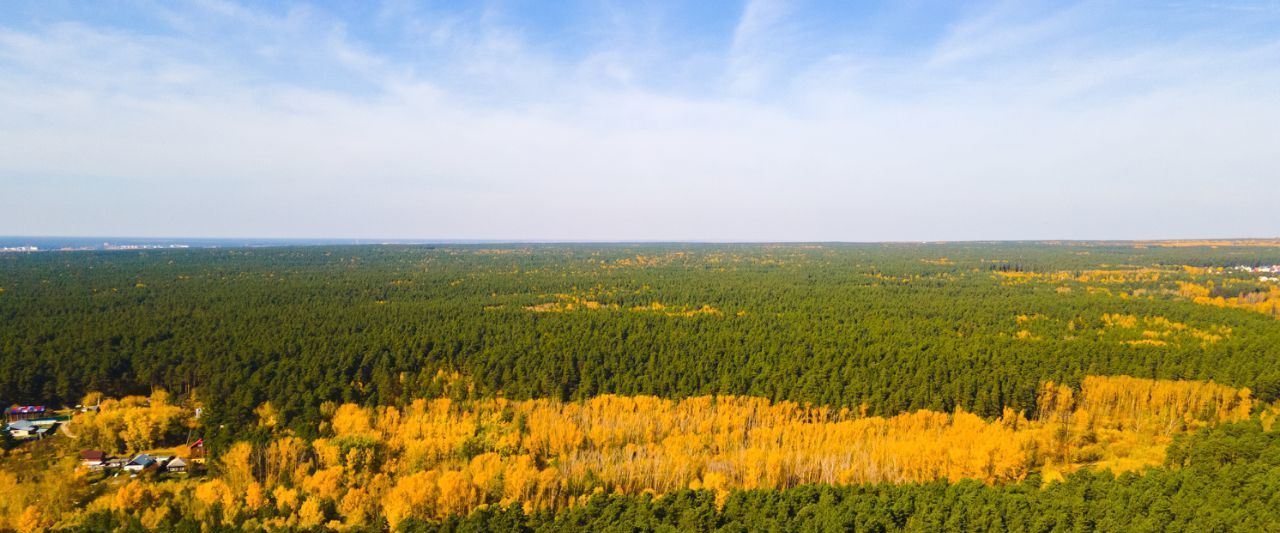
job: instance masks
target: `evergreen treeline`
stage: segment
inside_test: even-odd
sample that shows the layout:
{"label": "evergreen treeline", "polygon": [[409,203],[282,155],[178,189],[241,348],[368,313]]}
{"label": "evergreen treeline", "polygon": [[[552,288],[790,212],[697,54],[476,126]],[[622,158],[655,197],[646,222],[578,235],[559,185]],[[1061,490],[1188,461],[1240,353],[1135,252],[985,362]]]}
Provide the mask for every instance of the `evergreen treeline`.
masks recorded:
{"label": "evergreen treeline", "polygon": [[[291,424],[313,428],[323,401],[386,405],[443,393],[431,378],[441,369],[461,372],[477,385],[469,394],[578,399],[605,393],[661,395],[737,394],[854,407],[865,404],[874,415],[924,408],[949,411],[958,406],[995,418],[1005,406],[1033,411],[1037,386],[1047,379],[1076,386],[1085,374],[1124,374],[1148,378],[1205,379],[1254,388],[1255,397],[1270,401],[1280,392],[1280,322],[1262,314],[1195,304],[1175,295],[1182,265],[1221,266],[1280,263],[1280,249],[1263,247],[1169,248],[1094,244],[967,243],[922,245],[542,245],[421,247],[393,246],[11,254],[0,258],[0,402],[74,404],[89,390],[120,396],[163,386],[178,396],[196,390],[211,428],[248,421],[253,408],[269,400]],[[1190,331],[1231,332],[1212,342],[1163,340],[1156,347],[1118,341],[1102,318],[1107,312],[1166,319]],[[1165,277],[1101,285],[1075,282],[1015,282],[1000,272],[1067,272],[1135,268],[1167,269]]]}

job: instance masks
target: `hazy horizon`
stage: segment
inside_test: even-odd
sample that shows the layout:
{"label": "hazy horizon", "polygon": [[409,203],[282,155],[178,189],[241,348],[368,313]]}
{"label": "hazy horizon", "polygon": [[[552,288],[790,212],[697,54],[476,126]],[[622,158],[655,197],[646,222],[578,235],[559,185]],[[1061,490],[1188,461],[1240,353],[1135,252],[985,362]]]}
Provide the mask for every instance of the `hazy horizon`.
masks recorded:
{"label": "hazy horizon", "polygon": [[403,238],[360,237],[356,238],[331,237],[203,236],[45,235],[0,235],[0,247],[18,246],[39,241],[124,244],[158,243],[162,244],[221,243],[263,244],[344,244],[361,245],[510,244],[778,244],[891,244],[1040,243],[1078,243],[1082,244],[1109,243],[1218,242],[1267,242],[1280,240],[1280,236],[1180,238],[1131,239],[1092,238],[1076,239],[1037,238],[1025,239],[905,240],[868,240],[860,241],[838,240],[727,240],[693,239],[667,240],[586,240],[564,239],[523,239]]}
{"label": "hazy horizon", "polygon": [[720,3],[619,3],[585,0],[552,5],[499,0],[461,7],[390,0],[376,3],[191,1],[177,4],[13,2],[0,30],[0,235],[149,235],[160,238],[422,240],[597,242],[856,242],[1205,239],[1233,235],[1279,235],[1280,138],[1280,6],[1267,2],[1222,4],[941,2],[836,4],[766,0]]}

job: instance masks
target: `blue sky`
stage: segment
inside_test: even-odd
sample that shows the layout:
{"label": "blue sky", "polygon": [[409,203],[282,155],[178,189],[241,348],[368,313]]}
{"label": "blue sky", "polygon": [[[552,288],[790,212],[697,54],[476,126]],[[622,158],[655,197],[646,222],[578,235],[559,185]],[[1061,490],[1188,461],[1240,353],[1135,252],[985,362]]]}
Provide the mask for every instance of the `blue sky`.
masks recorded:
{"label": "blue sky", "polygon": [[1280,234],[1280,2],[790,2],[779,0],[675,2],[238,2],[204,0],[193,2],[5,2],[0,20],[0,235],[76,235],[621,240],[913,240],[1245,237]]}

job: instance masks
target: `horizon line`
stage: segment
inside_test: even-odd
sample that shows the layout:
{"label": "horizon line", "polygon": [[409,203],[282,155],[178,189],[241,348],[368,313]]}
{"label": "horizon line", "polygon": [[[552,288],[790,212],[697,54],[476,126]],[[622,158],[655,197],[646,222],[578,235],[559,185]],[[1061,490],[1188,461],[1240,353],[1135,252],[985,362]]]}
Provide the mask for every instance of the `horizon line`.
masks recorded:
{"label": "horizon line", "polygon": [[1011,239],[989,238],[961,239],[899,239],[877,240],[790,239],[774,240],[739,239],[570,239],[548,238],[460,238],[434,237],[428,238],[400,237],[254,237],[232,236],[140,236],[114,235],[0,235],[0,240],[37,239],[78,240],[102,240],[104,244],[114,244],[109,241],[162,241],[172,244],[182,244],[175,241],[233,241],[275,243],[300,243],[357,245],[434,244],[950,244],[973,243],[1177,243],[1200,242],[1258,242],[1277,241],[1280,245],[1280,236],[1236,237],[1113,238],[1033,238]]}

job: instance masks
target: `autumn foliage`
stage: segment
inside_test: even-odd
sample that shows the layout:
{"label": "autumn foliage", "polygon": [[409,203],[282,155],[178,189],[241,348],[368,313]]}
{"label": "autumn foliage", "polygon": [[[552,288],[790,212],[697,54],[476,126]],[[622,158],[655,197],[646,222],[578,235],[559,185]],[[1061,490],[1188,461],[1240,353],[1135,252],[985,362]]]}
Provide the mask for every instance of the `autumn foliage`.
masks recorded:
{"label": "autumn foliage", "polygon": [[1280,286],[1272,285],[1265,290],[1254,291],[1231,296],[1212,296],[1212,282],[1207,286],[1194,283],[1185,282],[1179,284],[1178,294],[1199,304],[1221,307],[1244,309],[1280,318]]}
{"label": "autumn foliage", "polygon": [[[662,494],[688,488],[711,490],[722,503],[734,489],[784,489],[806,484],[896,483],[972,479],[991,484],[1015,482],[1038,470],[1049,480],[1084,467],[1132,470],[1161,463],[1168,444],[1175,434],[1248,417],[1253,406],[1249,391],[1207,382],[1090,376],[1076,388],[1050,382],[1041,387],[1034,419],[1009,409],[993,421],[959,409],[951,413],[923,410],[889,417],[867,416],[864,410],[838,409],[740,396],[705,396],[678,400],[607,395],[581,401],[483,399],[460,401],[443,398],[416,400],[404,406],[364,407],[352,404],[326,406],[321,438],[308,440],[276,427],[276,410],[267,404],[257,410],[261,428],[270,428],[275,437],[260,443],[238,442],[220,451],[211,461],[211,476],[165,481],[133,480],[108,489],[85,508],[131,516],[150,528],[178,515],[250,527],[340,527],[385,524],[393,529],[408,520],[437,521],[492,505],[521,505],[528,511],[574,507],[595,494]],[[144,447],[117,418],[144,418],[157,427],[181,426],[183,410],[160,396],[103,402],[102,412],[78,415],[73,423],[90,440],[123,448]],[[28,498],[17,498],[4,510],[11,519],[42,524],[54,519],[28,510]]]}
{"label": "autumn foliage", "polygon": [[85,404],[94,406],[98,410],[84,413],[75,418],[69,428],[87,448],[95,448],[111,453],[135,453],[149,449],[177,434],[185,434],[189,425],[189,416],[183,408],[170,403],[168,392],[158,389],[148,397],[140,396],[128,396],[118,400],[108,399],[99,402],[91,395],[85,399]]}

